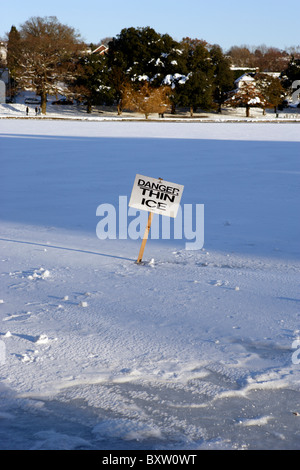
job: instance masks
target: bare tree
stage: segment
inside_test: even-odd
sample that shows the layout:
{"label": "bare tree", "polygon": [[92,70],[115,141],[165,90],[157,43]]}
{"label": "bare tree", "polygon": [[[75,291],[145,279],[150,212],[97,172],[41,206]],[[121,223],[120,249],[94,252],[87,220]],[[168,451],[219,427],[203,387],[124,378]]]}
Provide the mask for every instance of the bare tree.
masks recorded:
{"label": "bare tree", "polygon": [[244,45],[242,46],[233,46],[227,53],[229,57],[231,57],[233,65],[237,66],[238,67],[246,67],[253,68],[257,65],[255,65],[255,61],[251,52],[249,46]]}
{"label": "bare tree", "polygon": [[67,94],[67,89],[65,83],[73,72],[75,57],[83,47],[78,33],[72,28],[59,22],[55,16],[48,17],[32,17],[21,26],[20,31],[20,40],[15,75],[20,87],[34,90],[41,98],[41,105],[42,113],[46,115],[46,110],[47,94]]}
{"label": "bare tree", "polygon": [[256,68],[263,72],[282,72],[286,67],[288,54],[285,50],[280,50],[274,47],[268,47],[263,44],[259,46],[249,46],[245,45],[241,46],[233,46],[227,53],[231,59],[233,66],[247,68]]}

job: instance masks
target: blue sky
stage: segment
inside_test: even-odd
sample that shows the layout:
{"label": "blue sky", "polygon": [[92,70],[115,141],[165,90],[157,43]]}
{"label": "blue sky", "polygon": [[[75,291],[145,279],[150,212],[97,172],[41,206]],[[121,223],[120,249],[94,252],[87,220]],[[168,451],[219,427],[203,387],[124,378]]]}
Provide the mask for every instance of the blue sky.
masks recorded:
{"label": "blue sky", "polygon": [[56,16],[60,22],[75,28],[81,35],[86,42],[98,43],[104,37],[116,36],[122,28],[150,26],[160,33],[168,33],[177,41],[187,36],[203,39],[212,44],[219,44],[225,51],[234,45],[260,45],[273,46],[282,49],[292,46],[300,45],[299,21],[300,13],[300,0],[234,0],[183,0],[149,0],[145,1],[131,0],[64,0],[52,0],[46,3],[39,0],[15,0],[4,2],[0,16],[0,37],[4,37],[13,24],[17,27],[33,16]]}

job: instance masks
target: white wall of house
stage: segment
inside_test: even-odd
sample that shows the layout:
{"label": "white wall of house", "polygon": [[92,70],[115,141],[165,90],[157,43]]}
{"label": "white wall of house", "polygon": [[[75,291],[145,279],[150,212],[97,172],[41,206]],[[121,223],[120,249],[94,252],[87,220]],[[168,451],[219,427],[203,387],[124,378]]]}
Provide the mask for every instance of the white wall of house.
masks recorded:
{"label": "white wall of house", "polygon": [[4,82],[5,81],[0,80],[0,104],[5,103],[6,103],[6,86]]}
{"label": "white wall of house", "polygon": [[240,88],[246,84],[252,83],[255,82],[254,78],[247,74],[244,74],[236,80],[235,79],[235,84],[237,88]]}

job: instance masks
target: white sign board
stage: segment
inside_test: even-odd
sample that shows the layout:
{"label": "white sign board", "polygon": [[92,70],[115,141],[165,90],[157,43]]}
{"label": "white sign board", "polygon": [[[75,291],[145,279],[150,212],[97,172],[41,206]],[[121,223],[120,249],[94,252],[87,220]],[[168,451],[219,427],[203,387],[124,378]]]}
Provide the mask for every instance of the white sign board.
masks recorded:
{"label": "white sign board", "polygon": [[177,214],[183,192],[184,186],[177,184],[165,181],[161,179],[157,179],[137,174],[134,183],[129,204],[129,206],[139,210],[143,210],[162,215],[175,218]]}

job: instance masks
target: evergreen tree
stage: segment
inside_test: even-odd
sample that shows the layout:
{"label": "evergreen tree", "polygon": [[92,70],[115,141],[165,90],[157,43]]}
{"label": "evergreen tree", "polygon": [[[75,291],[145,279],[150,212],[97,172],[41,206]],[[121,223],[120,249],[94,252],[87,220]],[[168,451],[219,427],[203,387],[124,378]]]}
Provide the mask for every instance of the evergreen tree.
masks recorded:
{"label": "evergreen tree", "polygon": [[21,37],[19,32],[15,26],[12,26],[10,32],[8,33],[7,50],[7,66],[10,72],[11,80],[12,80],[11,84],[11,88],[12,96],[16,95],[17,81],[17,69],[21,56]]}
{"label": "evergreen tree", "polygon": [[189,43],[185,42],[183,45],[183,54],[185,58],[185,68],[187,80],[179,84],[176,88],[176,102],[181,106],[189,106],[191,117],[197,108],[209,109],[213,103],[213,93],[214,67],[209,52],[201,40],[195,44],[194,42]]}
{"label": "evergreen tree", "polygon": [[87,106],[87,112],[91,114],[92,105],[101,104],[104,102],[109,103],[113,100],[110,94],[111,87],[105,84],[105,75],[103,74],[105,58],[96,54],[86,54],[80,57],[76,65],[75,77],[70,81],[70,90],[79,102],[85,102]]}
{"label": "evergreen tree", "polygon": [[173,40],[168,34],[161,35],[153,29],[149,27],[141,28],[132,28],[123,29],[108,45],[110,47],[106,57],[106,71],[107,79],[111,86],[114,93],[114,99],[118,107],[118,113],[121,113],[124,84],[134,84],[137,91],[146,80],[153,86],[158,87],[162,85],[167,74],[171,74],[177,72],[177,65],[180,60],[181,51],[177,42]]}
{"label": "evergreen tree", "polygon": [[163,71],[170,62],[176,53],[176,48],[177,44],[168,34],[162,35],[150,27],[136,28],[132,28],[123,29],[118,36],[114,38],[109,44],[109,50],[107,55],[109,67],[121,67],[127,77],[132,80],[137,80],[141,76],[146,76],[152,81],[157,75]]}
{"label": "evergreen tree", "polygon": [[212,63],[214,67],[214,93],[213,91],[214,100],[218,105],[218,111],[221,112],[221,107],[224,103],[227,98],[227,95],[230,90],[232,90],[234,83],[234,77],[230,67],[231,63],[230,59],[223,54],[222,50],[219,45],[214,45],[210,50],[210,55]]}

